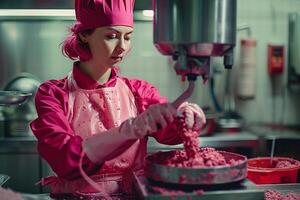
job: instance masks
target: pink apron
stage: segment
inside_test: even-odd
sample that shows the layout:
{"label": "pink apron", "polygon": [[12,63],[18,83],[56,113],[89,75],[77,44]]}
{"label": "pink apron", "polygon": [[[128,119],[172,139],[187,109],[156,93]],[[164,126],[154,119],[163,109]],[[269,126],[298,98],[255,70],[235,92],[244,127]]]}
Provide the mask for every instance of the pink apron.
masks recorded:
{"label": "pink apron", "polygon": [[[78,87],[71,72],[68,77],[69,99],[69,108],[67,117],[75,133],[85,139],[95,134],[99,134],[111,128],[117,127],[124,121],[131,117],[135,117],[137,113],[134,96],[128,87],[122,79],[117,78],[116,86],[90,90],[85,90]],[[114,159],[106,161],[98,172],[91,177],[99,185],[109,194],[123,193],[125,189],[123,186],[128,184],[124,182],[129,173],[133,171],[137,172],[144,168],[143,163],[146,152],[147,139],[140,139],[132,142],[131,146],[120,155]],[[52,194],[71,193],[88,193],[97,192],[94,188],[89,185],[84,179],[80,179],[72,181],[68,181],[63,179],[55,178],[54,182],[49,180]],[[99,151],[105,151],[105,149],[99,149]]]}

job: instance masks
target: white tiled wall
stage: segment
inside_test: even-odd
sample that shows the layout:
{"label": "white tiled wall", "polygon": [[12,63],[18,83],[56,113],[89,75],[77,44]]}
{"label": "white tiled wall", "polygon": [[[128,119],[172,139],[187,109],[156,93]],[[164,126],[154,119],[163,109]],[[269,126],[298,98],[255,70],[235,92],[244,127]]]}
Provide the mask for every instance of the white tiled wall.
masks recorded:
{"label": "white tiled wall", "polygon": [[[300,0],[256,0],[250,1],[242,0],[238,0],[238,24],[246,23],[251,27],[252,37],[257,40],[257,45],[256,56],[257,54],[256,77],[257,82],[256,89],[256,98],[251,101],[238,101],[238,108],[246,119],[251,122],[256,121],[284,123],[292,124],[299,123],[300,111],[300,94],[293,94],[287,90],[287,62],[286,62],[284,74],[280,77],[276,77],[275,95],[272,95],[272,83],[267,71],[267,44],[281,44],[285,46],[286,54],[287,56],[288,44],[288,13],[295,12],[300,12]],[[237,34],[239,40],[247,35],[241,32]],[[236,62],[238,63],[239,49],[239,44],[237,50]]]}
{"label": "white tiled wall", "polygon": [[[257,47],[256,51],[257,55],[256,76],[256,92],[255,99],[248,101],[236,99],[237,110],[243,115],[248,122],[282,122],[291,124],[299,123],[300,113],[300,94],[293,94],[286,90],[286,79],[287,71],[284,72],[283,76],[278,79],[276,89],[276,95],[272,98],[271,81],[267,71],[267,43],[283,44],[287,50],[288,32],[288,13],[297,11],[300,12],[300,0],[238,0],[237,22],[238,26],[247,25],[251,28],[252,37],[257,40]],[[161,94],[167,96],[172,101],[186,88],[186,84],[181,82],[179,78],[175,73],[167,57],[160,55],[152,43],[152,22],[135,22],[135,31],[132,43],[134,47],[128,58],[122,65],[122,73],[131,77],[136,77],[147,80],[153,84],[160,90]],[[198,103],[202,106],[212,105],[212,103],[207,85],[203,85],[199,79],[191,100]],[[217,83],[217,92],[218,98],[222,103],[224,90],[224,72],[219,59],[215,59],[214,65],[223,71],[215,76]],[[239,42],[241,38],[247,37],[247,32],[242,31],[237,33],[237,44],[235,56],[235,63],[233,74],[237,74],[237,70],[239,70]],[[232,77],[234,86],[238,77]]]}

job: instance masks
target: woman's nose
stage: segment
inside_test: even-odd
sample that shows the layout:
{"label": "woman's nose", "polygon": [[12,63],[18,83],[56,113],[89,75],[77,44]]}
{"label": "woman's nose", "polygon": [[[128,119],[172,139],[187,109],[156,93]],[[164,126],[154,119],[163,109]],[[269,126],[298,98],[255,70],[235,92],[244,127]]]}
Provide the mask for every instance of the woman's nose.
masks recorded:
{"label": "woman's nose", "polygon": [[118,50],[122,52],[126,50],[126,46],[125,41],[124,39],[120,39],[118,45]]}

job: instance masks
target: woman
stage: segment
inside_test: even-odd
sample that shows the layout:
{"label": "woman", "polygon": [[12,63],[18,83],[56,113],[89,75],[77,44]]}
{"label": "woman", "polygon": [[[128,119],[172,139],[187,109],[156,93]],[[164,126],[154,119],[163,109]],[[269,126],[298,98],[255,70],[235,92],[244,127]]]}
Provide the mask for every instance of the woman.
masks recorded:
{"label": "woman", "polygon": [[[181,140],[177,133],[174,121],[178,112],[165,98],[160,96],[157,90],[151,85],[145,81],[139,80],[131,80],[118,74],[115,67],[120,63],[131,48],[130,41],[133,30],[133,0],[75,0],[76,23],[72,29],[73,34],[66,39],[63,46],[64,53],[70,58],[77,61],[73,64],[73,69],[66,78],[59,80],[49,80],[42,84],[36,94],[36,105],[38,118],[31,123],[32,130],[38,140],[38,150],[40,154],[49,164],[57,176],[46,178],[41,182],[45,185],[51,185],[51,195],[95,192],[94,188],[89,185],[81,176],[79,168],[80,155],[84,155],[82,164],[83,170],[109,194],[124,193],[124,177],[131,171],[138,173],[143,169],[144,165],[143,161],[146,154],[148,136],[154,137],[158,142],[165,144],[179,144]],[[198,131],[205,120],[203,112],[197,105],[185,102],[179,109],[185,116],[185,120],[189,127]]]}

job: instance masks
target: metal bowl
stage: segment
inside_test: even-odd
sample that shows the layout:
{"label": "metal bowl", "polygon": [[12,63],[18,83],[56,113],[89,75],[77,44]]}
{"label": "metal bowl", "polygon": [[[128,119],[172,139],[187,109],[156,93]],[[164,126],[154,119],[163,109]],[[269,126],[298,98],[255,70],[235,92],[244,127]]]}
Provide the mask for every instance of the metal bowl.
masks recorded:
{"label": "metal bowl", "polygon": [[0,106],[13,105],[19,105],[25,102],[32,94],[33,93],[26,93],[18,91],[0,91]]}
{"label": "metal bowl", "polygon": [[2,186],[6,181],[10,179],[10,177],[8,175],[0,174],[0,186]]}
{"label": "metal bowl", "polygon": [[[155,154],[146,157],[146,161],[145,174],[147,178],[152,180],[161,182],[178,184],[195,185],[209,185],[224,184],[238,182],[245,179],[247,176],[247,157],[237,154],[223,151],[217,151],[224,156],[226,161],[233,159],[240,162],[236,164],[231,166],[217,166],[213,167],[193,168],[187,168],[175,167],[159,164],[154,161]],[[167,151],[165,152],[158,152],[164,154],[169,154],[173,151]]]}

